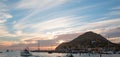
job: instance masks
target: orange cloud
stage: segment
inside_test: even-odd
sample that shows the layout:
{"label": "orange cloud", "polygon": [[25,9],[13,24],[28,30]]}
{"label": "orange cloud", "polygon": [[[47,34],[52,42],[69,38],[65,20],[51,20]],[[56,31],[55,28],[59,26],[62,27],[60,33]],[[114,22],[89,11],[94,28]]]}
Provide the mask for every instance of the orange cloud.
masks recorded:
{"label": "orange cloud", "polygon": [[106,38],[109,40],[114,43],[120,43],[120,37],[116,37],[112,38]]}
{"label": "orange cloud", "polygon": [[7,41],[2,41],[1,43],[0,41],[0,45],[5,46],[10,46],[14,43],[13,42]]}

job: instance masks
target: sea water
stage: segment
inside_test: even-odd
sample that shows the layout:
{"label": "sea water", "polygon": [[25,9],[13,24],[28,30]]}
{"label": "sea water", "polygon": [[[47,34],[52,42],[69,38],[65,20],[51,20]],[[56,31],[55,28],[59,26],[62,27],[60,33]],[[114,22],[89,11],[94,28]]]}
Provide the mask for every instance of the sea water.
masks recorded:
{"label": "sea water", "polygon": [[[83,54],[78,53],[77,54],[73,54],[74,57],[120,57],[120,54],[101,54],[103,55],[98,54],[94,54],[82,53]],[[51,54],[44,52],[31,52],[33,55],[43,57],[65,57],[66,53],[51,53]],[[22,57],[20,55],[20,51],[14,51],[12,52],[6,52],[0,53],[0,57]]]}

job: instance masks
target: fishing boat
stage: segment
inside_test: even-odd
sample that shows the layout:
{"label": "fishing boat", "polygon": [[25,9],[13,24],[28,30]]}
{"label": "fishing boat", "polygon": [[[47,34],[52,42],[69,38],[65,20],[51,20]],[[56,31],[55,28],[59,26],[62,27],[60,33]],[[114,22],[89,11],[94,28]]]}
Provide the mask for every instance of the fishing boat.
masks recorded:
{"label": "fishing boat", "polygon": [[69,53],[64,57],[75,57],[70,53]]}
{"label": "fishing boat", "polygon": [[26,50],[21,51],[21,56],[32,56],[32,55],[28,49],[24,49]]}
{"label": "fishing boat", "polygon": [[20,52],[22,53],[20,55],[23,57],[39,57],[41,56],[36,56],[32,54],[29,50],[30,49],[26,49]]}

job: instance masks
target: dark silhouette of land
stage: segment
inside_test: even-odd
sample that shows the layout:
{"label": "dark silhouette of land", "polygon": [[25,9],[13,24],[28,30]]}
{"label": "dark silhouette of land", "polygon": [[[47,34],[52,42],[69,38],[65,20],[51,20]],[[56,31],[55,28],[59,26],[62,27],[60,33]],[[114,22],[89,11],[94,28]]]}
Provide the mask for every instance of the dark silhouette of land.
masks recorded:
{"label": "dark silhouette of land", "polygon": [[96,50],[96,51],[101,49],[105,51],[107,50],[118,51],[120,50],[120,44],[116,44],[111,42],[99,34],[89,31],[90,32],[87,32],[81,35],[69,42],[66,42],[61,44],[57,47],[56,47],[55,51],[62,52],[78,52],[82,51],[80,52],[84,51],[85,52],[86,50],[86,53],[89,49],[92,50],[90,49],[95,50]]}
{"label": "dark silhouette of land", "polygon": [[116,44],[111,42],[101,35],[93,32],[92,31],[88,31],[90,32],[87,32],[81,35],[69,42],[67,42],[63,43],[58,46],[57,46],[55,50],[34,50],[31,52],[46,52],[51,53],[55,52],[60,53],[72,53],[70,52],[75,53],[79,53],[77,52],[82,53],[87,53],[93,51],[97,52],[104,51],[114,51],[112,52],[116,51],[114,52],[120,51],[120,44]]}

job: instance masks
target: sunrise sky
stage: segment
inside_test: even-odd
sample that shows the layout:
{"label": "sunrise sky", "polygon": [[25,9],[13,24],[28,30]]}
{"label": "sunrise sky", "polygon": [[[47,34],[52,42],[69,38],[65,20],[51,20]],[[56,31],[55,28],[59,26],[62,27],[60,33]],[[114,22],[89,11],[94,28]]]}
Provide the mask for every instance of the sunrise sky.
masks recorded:
{"label": "sunrise sky", "polygon": [[32,49],[36,49],[37,44],[39,41],[40,45],[40,48],[43,49],[53,49],[58,45],[63,42],[66,42],[71,40],[75,38],[85,32],[89,31],[93,31],[102,35],[107,38],[109,35],[109,40],[116,43],[120,43],[120,0],[0,0],[0,49],[22,49],[26,47],[30,47]]}

